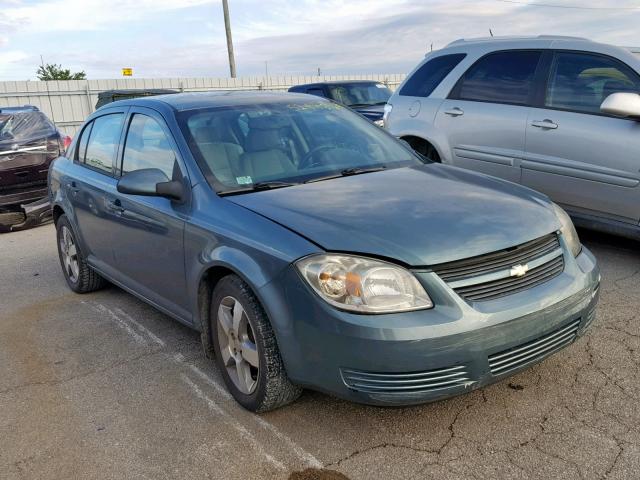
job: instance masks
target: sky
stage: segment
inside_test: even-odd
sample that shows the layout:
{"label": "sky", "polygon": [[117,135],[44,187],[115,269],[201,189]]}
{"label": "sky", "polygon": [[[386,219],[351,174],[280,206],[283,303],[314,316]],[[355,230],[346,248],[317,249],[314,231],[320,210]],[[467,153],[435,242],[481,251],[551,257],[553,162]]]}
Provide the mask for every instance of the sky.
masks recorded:
{"label": "sky", "polygon": [[[321,74],[406,73],[432,48],[437,49],[456,39],[489,35],[490,28],[494,35],[528,35],[551,34],[579,36],[617,45],[640,47],[640,1],[623,0],[256,0],[229,0],[229,4],[238,76],[264,76],[266,67],[270,75],[312,75],[320,68]],[[90,79],[119,78],[123,67],[133,67],[135,78],[229,76],[221,0],[0,0],[0,81],[34,79],[41,55],[46,63],[60,64],[75,71],[84,70]]]}

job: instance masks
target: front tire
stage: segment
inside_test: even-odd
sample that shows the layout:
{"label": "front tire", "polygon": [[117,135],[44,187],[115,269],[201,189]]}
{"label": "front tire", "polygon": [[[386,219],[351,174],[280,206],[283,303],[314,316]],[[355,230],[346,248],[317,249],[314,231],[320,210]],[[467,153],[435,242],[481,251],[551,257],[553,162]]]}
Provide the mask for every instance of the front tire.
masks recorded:
{"label": "front tire", "polygon": [[67,283],[72,290],[77,293],[88,293],[103,288],[107,282],[88,265],[78,245],[74,231],[66,215],[62,214],[58,219],[56,223],[57,241],[59,257],[64,276]]}
{"label": "front tire", "polygon": [[286,373],[273,330],[264,310],[248,285],[236,275],[229,275],[220,280],[213,291],[210,312],[210,328],[216,361],[228,389],[235,399],[245,408],[254,412],[264,412],[284,406],[298,398],[303,389],[292,384]]}

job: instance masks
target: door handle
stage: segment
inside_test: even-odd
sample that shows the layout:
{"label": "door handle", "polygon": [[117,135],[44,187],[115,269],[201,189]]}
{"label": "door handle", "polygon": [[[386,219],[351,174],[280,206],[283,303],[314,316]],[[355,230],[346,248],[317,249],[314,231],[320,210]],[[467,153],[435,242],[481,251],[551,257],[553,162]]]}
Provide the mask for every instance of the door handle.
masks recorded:
{"label": "door handle", "polygon": [[74,193],[78,193],[80,189],[78,188],[76,183],[75,181],[71,181],[68,185],[68,189],[72,192]]}
{"label": "door handle", "polygon": [[122,214],[125,210],[122,206],[120,200],[117,199],[112,201],[108,201],[106,204],[106,208],[110,211],[117,214]]}
{"label": "door handle", "polygon": [[557,129],[558,125],[551,120],[547,119],[546,119],[542,121],[532,121],[531,125],[538,128],[549,129]]}
{"label": "door handle", "polygon": [[458,107],[454,107],[454,108],[447,110],[444,111],[445,114],[453,117],[462,116],[464,113],[464,111]]}

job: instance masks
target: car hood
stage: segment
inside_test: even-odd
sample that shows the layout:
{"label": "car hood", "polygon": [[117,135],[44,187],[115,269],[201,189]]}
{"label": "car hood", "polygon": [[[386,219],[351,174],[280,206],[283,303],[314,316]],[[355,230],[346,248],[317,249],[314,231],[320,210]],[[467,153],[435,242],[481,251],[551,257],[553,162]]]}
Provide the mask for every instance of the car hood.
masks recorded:
{"label": "car hood", "polygon": [[354,108],[355,111],[363,115],[372,121],[377,120],[382,118],[384,113],[384,105],[372,105],[374,106],[362,107],[358,107]]}
{"label": "car hood", "polygon": [[532,190],[488,176],[438,164],[396,169],[247,194],[225,197],[230,201],[266,217],[307,238],[327,251],[356,253],[392,259],[411,266],[428,266],[483,254],[515,246],[559,229],[560,225],[546,197]]}

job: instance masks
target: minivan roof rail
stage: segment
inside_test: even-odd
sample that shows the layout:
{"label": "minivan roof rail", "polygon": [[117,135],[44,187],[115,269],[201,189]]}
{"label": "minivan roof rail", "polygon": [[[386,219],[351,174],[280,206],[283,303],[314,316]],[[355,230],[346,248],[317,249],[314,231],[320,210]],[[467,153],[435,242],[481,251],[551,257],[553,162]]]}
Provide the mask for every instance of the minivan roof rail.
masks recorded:
{"label": "minivan roof rail", "polygon": [[485,37],[481,37],[465,39],[465,38],[458,39],[448,44],[446,47],[465,43],[480,42],[500,41],[521,40],[542,39],[551,40],[574,40],[589,41],[589,38],[571,36],[551,35],[540,35],[538,36],[507,36]]}

